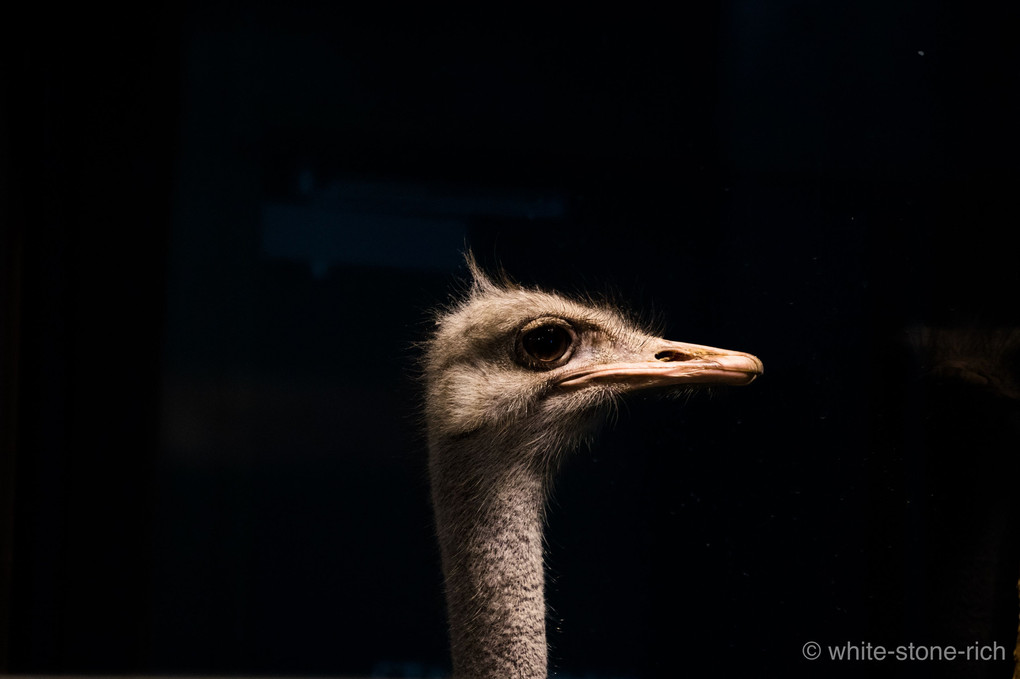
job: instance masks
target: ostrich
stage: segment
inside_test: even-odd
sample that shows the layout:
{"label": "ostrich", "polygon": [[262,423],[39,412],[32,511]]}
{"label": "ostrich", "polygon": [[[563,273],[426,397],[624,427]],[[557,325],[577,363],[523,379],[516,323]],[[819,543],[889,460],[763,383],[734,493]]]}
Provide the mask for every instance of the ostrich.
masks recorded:
{"label": "ostrich", "polygon": [[918,465],[913,484],[923,484],[923,503],[914,509],[923,520],[925,539],[910,546],[911,553],[922,551],[927,567],[915,587],[922,588],[924,600],[938,603],[931,612],[923,615],[930,632],[937,638],[1005,638],[1007,629],[1016,632],[1014,679],[1020,679],[1020,631],[1017,627],[1017,568],[1020,557],[1020,502],[1017,498],[1017,481],[1020,465],[1016,454],[1020,440],[1020,327],[986,327],[975,324],[914,326],[903,332],[916,373],[912,373],[909,409],[905,410],[900,441],[911,443],[904,464]]}
{"label": "ostrich", "polygon": [[454,675],[459,678],[528,679],[547,677],[542,530],[546,500],[552,478],[563,455],[589,438],[611,404],[623,393],[650,387],[685,387],[698,384],[748,385],[762,372],[762,363],[753,355],[661,339],[649,334],[609,306],[582,302],[486,276],[467,252],[466,259],[473,280],[467,297],[441,314],[423,353],[431,488],[445,581]]}

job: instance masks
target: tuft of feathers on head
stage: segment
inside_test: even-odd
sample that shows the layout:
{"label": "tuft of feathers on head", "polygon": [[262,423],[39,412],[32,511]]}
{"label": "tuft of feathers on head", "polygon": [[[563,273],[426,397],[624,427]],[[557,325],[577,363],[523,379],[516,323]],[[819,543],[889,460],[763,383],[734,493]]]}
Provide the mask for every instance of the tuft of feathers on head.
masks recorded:
{"label": "tuft of feathers on head", "polygon": [[500,267],[493,277],[484,271],[478,262],[472,250],[469,248],[464,251],[463,256],[471,278],[469,293],[472,296],[521,288],[520,286],[510,279],[509,275]]}
{"label": "tuft of feathers on head", "polygon": [[494,294],[520,288],[520,286],[511,280],[504,270],[499,269],[494,276],[490,276],[481,266],[470,248],[466,248],[462,254],[470,276],[469,280],[462,282],[455,287],[447,304],[435,308],[432,314],[435,325],[440,325],[444,317],[449,315],[468,304],[471,300],[490,294]]}
{"label": "tuft of feathers on head", "polygon": [[479,265],[472,251],[468,248],[463,254],[465,262],[471,276],[471,290],[480,292],[494,289],[495,286]]}

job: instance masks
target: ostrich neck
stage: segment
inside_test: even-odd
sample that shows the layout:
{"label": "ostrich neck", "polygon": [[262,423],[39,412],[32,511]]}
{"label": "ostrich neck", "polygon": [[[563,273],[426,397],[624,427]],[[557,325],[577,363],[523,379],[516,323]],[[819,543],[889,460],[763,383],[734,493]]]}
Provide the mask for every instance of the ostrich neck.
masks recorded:
{"label": "ostrich neck", "polygon": [[545,473],[528,463],[506,464],[495,452],[498,447],[489,442],[480,446],[433,447],[430,466],[434,507],[445,576],[454,676],[460,678],[538,679],[547,677],[542,529],[545,494]]}

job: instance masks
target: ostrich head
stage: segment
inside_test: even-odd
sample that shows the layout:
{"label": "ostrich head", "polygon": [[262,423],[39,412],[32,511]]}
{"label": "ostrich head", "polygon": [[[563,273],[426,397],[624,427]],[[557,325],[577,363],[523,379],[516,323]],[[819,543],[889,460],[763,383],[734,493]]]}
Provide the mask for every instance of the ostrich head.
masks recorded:
{"label": "ostrich head", "polygon": [[468,253],[467,259],[473,280],[468,296],[439,319],[435,333],[428,345],[425,360],[427,387],[426,412],[431,447],[445,448],[447,444],[481,433],[491,442],[514,438],[525,447],[513,451],[524,457],[516,462],[548,460],[584,439],[600,419],[601,412],[626,392],[653,387],[681,388],[702,384],[748,385],[763,371],[761,362],[750,354],[661,339],[642,329],[617,309],[488,279]]}
{"label": "ostrich head", "polygon": [[549,481],[562,455],[590,435],[605,411],[621,394],[650,387],[685,387],[701,384],[750,384],[762,371],[762,362],[749,354],[665,340],[646,332],[616,309],[489,279],[467,255],[473,281],[468,296],[441,315],[425,352],[426,404],[433,502],[446,582],[455,675],[467,677],[546,677],[546,658],[541,526]]}

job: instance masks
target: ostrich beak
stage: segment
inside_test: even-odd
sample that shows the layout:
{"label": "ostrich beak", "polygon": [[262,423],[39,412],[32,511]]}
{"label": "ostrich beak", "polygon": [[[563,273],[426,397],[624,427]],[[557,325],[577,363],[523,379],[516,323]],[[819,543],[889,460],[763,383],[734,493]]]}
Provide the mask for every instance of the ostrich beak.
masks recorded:
{"label": "ostrich beak", "polygon": [[647,358],[640,355],[629,361],[589,365],[566,372],[558,381],[560,388],[577,389],[592,384],[616,384],[635,389],[662,386],[678,386],[699,384],[748,385],[763,372],[763,363],[751,354],[692,344],[662,340],[648,343]]}

